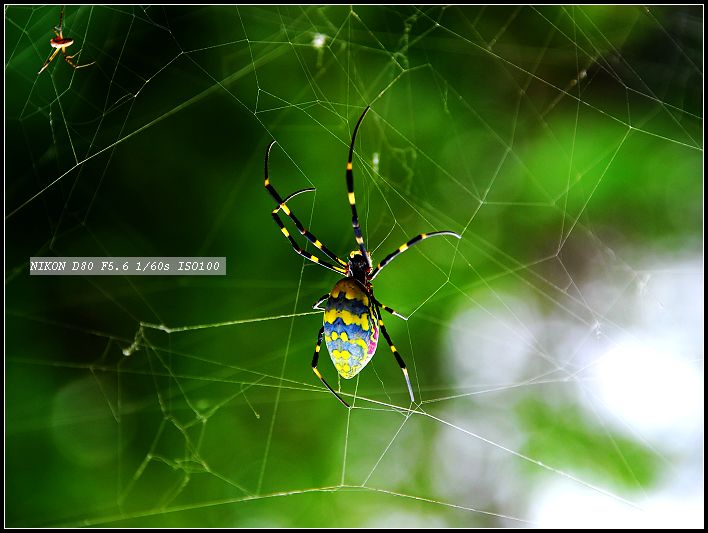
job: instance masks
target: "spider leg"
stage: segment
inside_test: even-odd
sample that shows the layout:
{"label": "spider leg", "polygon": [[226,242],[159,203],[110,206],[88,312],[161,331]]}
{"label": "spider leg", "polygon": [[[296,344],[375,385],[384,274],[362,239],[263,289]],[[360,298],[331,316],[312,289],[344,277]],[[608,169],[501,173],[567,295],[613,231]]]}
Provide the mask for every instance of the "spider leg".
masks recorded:
{"label": "spider leg", "polygon": [[299,190],[291,194],[283,200],[283,203],[287,203],[289,200],[298,195],[305,192],[312,192],[316,190],[315,188],[304,188],[306,189]]}
{"label": "spider leg", "polygon": [[37,75],[39,76],[49,65],[59,52],[61,50],[58,48],[54,50],[54,51],[47,59],[40,70]]}
{"label": "spider leg", "polygon": [[356,124],[354,129],[350,146],[346,170],[346,176],[348,199],[352,213],[352,223],[356,241],[362,254],[367,260],[370,268],[371,266],[371,260],[365,246],[359,223],[355,201],[353,174],[353,168],[352,161],[356,135],[362,121],[371,106],[367,106]]}
{"label": "spider leg", "polygon": [[407,321],[408,319],[409,318],[397,312],[393,309],[383,304],[374,297],[373,299],[377,306],[383,309],[392,315]]}
{"label": "spider leg", "polygon": [[318,338],[312,362],[312,369],[315,374],[332,394],[342,403],[345,407],[350,408],[349,404],[346,403],[337,392],[335,392],[332,388],[326,381],[317,368],[320,350],[323,337],[324,333],[324,325],[319,329]]}
{"label": "spider leg", "polygon": [[79,51],[72,55],[66,55],[66,51],[63,47],[62,50],[64,54],[64,58],[67,63],[71,65],[74,69],[78,69],[86,67],[94,64],[96,62],[94,61],[90,63],[79,65],[77,65],[70,60],[72,59],[80,53],[82,49],[79,50]]}
{"label": "spider leg", "polygon": [[[281,232],[285,233],[287,231],[282,224],[282,220],[277,217],[277,212],[292,198],[302,193],[307,192],[315,191],[315,188],[307,188],[295,192],[291,194],[283,200],[283,202],[279,207],[272,211],[272,216],[277,218],[276,223],[281,228]],[[332,269],[339,273],[346,273],[343,269],[339,271],[339,267],[331,268],[335,266],[321,261],[316,257],[310,254],[302,253],[298,245],[295,250],[295,251],[307,259]],[[291,246],[295,241],[290,237],[288,231],[286,235],[291,243]],[[314,309],[321,309],[316,307],[313,306]],[[320,302],[314,305],[319,305]]]}
{"label": "spider leg", "polygon": [[386,329],[383,321],[381,317],[380,311],[377,310],[378,318],[378,323],[381,330],[392,352],[404,375],[410,396],[411,402],[415,402],[415,401],[408,373],[405,363],[403,359],[400,355],[392,341]]}
{"label": "spider leg", "polygon": [[324,311],[326,310],[320,307],[319,307],[323,302],[329,298],[330,294],[328,293],[318,299],[318,301],[314,304],[313,304],[312,308],[316,310],[320,310]]}
{"label": "spider leg", "polygon": [[[294,250],[299,254],[308,259],[325,267],[345,275],[347,263],[340,259],[323,244],[310,232],[305,228],[299,220],[289,208],[286,202],[295,195],[314,189],[304,189],[292,194],[283,200],[272,185],[270,183],[268,169],[269,153],[276,141],[272,141],[266,150],[265,157],[265,187],[271,195],[278,205],[272,212],[272,216],[282,232],[290,242]],[[300,233],[317,248],[334,261],[343,266],[341,267],[335,266],[303,251],[289,234],[278,214],[281,209],[294,224]]]}
{"label": "spider leg", "polygon": [[62,5],[60,12],[60,18],[58,28],[57,26],[58,31],[58,35],[61,37],[63,29],[64,6]]}
{"label": "spider leg", "polygon": [[424,233],[418,235],[399,247],[398,249],[384,258],[371,273],[370,279],[373,280],[380,272],[380,271],[399,255],[408,249],[421,241],[431,237],[442,235],[450,235],[455,237],[461,239],[460,235],[451,231],[437,231],[439,232]]}

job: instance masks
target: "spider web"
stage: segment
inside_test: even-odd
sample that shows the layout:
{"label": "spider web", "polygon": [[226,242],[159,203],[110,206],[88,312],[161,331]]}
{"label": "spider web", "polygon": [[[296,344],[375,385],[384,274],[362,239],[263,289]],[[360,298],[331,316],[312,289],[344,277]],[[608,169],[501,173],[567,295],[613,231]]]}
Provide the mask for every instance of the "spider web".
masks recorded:
{"label": "spider web", "polygon": [[[97,63],[75,71],[59,57],[39,76],[60,7],[5,6],[6,300],[6,524],[10,526],[582,526],[703,525],[703,351],[702,320],[702,9],[698,7],[85,7],[67,6],[63,28],[80,63]],[[383,317],[409,369],[417,403],[410,406],[403,376],[384,345],[357,379],[339,381],[324,349],[319,369],[354,407],[347,413],[311,373],[310,361],[322,315],[310,306],[335,283],[337,276],[295,255],[269,219],[273,205],[262,185],[263,149],[274,138],[270,179],[282,196],[306,187],[317,188],[288,202],[307,227],[342,258],[355,247],[345,193],[344,164],[353,125],[366,105],[373,106],[360,130],[353,168],[362,229],[375,262],[420,231],[453,230],[463,239],[432,238],[394,261],[375,281],[377,298],[410,318]],[[39,256],[227,256],[227,276],[222,278],[28,277],[28,257]]]}

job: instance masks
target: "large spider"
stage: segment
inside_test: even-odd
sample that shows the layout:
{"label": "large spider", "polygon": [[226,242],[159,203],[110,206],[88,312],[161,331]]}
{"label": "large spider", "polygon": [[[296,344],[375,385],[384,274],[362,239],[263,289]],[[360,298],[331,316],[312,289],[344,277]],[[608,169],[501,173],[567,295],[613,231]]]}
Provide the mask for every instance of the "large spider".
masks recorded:
{"label": "large spider", "polygon": [[63,26],[64,6],[61,7],[59,25],[54,28],[55,37],[50,40],[50,46],[56,50],[49,56],[38,73],[38,76],[46,69],[59,52],[63,52],[62,53],[66,62],[75,69],[83,68],[91,65],[95,63],[95,61],[87,64],[77,65],[71,61],[76,56],[82,51],[80,50],[71,56],[67,55],[66,49],[74,43],[74,39],[70,38],[65,38],[63,35]]}
{"label": "large spider", "polygon": [[[312,364],[313,371],[329,391],[346,407],[350,407],[327,382],[317,368],[321,344],[324,335],[327,348],[339,375],[346,379],[353,378],[364,368],[374,355],[377,346],[380,329],[404,375],[411,401],[415,401],[405,362],[396,349],[384,325],[380,311],[382,309],[400,318],[404,317],[375,298],[371,282],[393,259],[412,246],[425,239],[440,235],[450,235],[460,239],[460,235],[450,231],[443,231],[419,234],[388,255],[373,269],[370,255],[366,248],[359,224],[355,202],[352,163],[355,140],[358,129],[368,110],[368,105],[354,127],[346,168],[346,180],[354,234],[359,249],[352,251],[347,262],[343,261],[306,229],[287,205],[288,200],[301,193],[315,190],[310,188],[297,191],[283,200],[270,183],[268,168],[270,150],[276,141],[271,142],[265,151],[265,187],[278,205],[272,212],[272,217],[295,251],[306,259],[346,276],[337,282],[331,292],[323,295],[312,307],[324,311],[323,325],[319,331]],[[333,264],[306,252],[298,245],[285,227],[278,213],[281,209],[302,235],[329,258]],[[325,308],[319,307],[326,300]]]}

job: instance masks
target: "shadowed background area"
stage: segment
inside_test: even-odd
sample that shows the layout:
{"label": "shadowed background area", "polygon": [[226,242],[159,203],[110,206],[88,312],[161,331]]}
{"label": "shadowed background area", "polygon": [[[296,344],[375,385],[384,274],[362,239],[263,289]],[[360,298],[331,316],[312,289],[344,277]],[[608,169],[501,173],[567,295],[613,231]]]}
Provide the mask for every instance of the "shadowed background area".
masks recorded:
{"label": "shadowed background area", "polygon": [[[59,55],[40,76],[61,7],[5,6],[6,525],[11,526],[511,526],[699,526],[703,525],[702,70],[702,9],[698,7],[129,7],[66,7],[63,34],[76,40],[66,51],[87,68],[74,70]],[[354,161],[356,197],[364,237],[376,263],[417,233],[452,229],[463,238],[432,238],[401,255],[375,280],[376,298],[410,318],[383,317],[410,373],[417,404],[410,405],[404,380],[383,339],[371,363],[353,380],[339,380],[324,345],[319,369],[355,408],[347,412],[314,376],[309,366],[322,317],[310,307],[339,277],[295,254],[270,217],[274,202],[263,187],[263,154],[271,140],[270,177],[281,196],[314,187],[287,204],[316,236],[344,260],[355,247],[345,184],[345,166],[352,129],[367,104],[372,106],[359,131]],[[29,277],[31,256],[200,256],[226,256],[226,277]]]}

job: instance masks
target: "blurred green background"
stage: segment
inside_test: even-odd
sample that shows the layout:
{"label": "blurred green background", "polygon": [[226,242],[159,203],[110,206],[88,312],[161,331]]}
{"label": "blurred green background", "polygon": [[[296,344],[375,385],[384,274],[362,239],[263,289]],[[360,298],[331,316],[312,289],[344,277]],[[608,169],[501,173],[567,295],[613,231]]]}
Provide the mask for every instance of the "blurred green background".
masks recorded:
{"label": "blurred green background", "polygon": [[[39,76],[61,7],[5,6],[6,526],[475,526],[623,524],[702,524],[703,339],[702,334],[702,11],[701,7],[129,7],[66,7],[63,35],[74,38],[75,62],[96,64],[76,71],[59,57]],[[321,318],[310,307],[338,278],[294,254],[270,218],[273,201],[263,188],[263,152],[272,139],[271,180],[282,196],[309,186],[317,189],[289,202],[301,220],[341,258],[354,248],[343,171],[352,128],[366,104],[373,106],[359,132],[354,169],[361,224],[375,262],[420,231],[454,230],[464,239],[433,238],[398,259],[375,281],[377,298],[411,318],[383,317],[410,370],[419,405],[409,406],[404,382],[385,345],[357,379],[339,383],[356,407],[349,413],[318,383],[309,366]],[[29,277],[29,256],[188,256],[226,256],[227,277]],[[319,367],[332,384],[338,380],[325,350]],[[186,329],[169,333],[142,324]]]}

